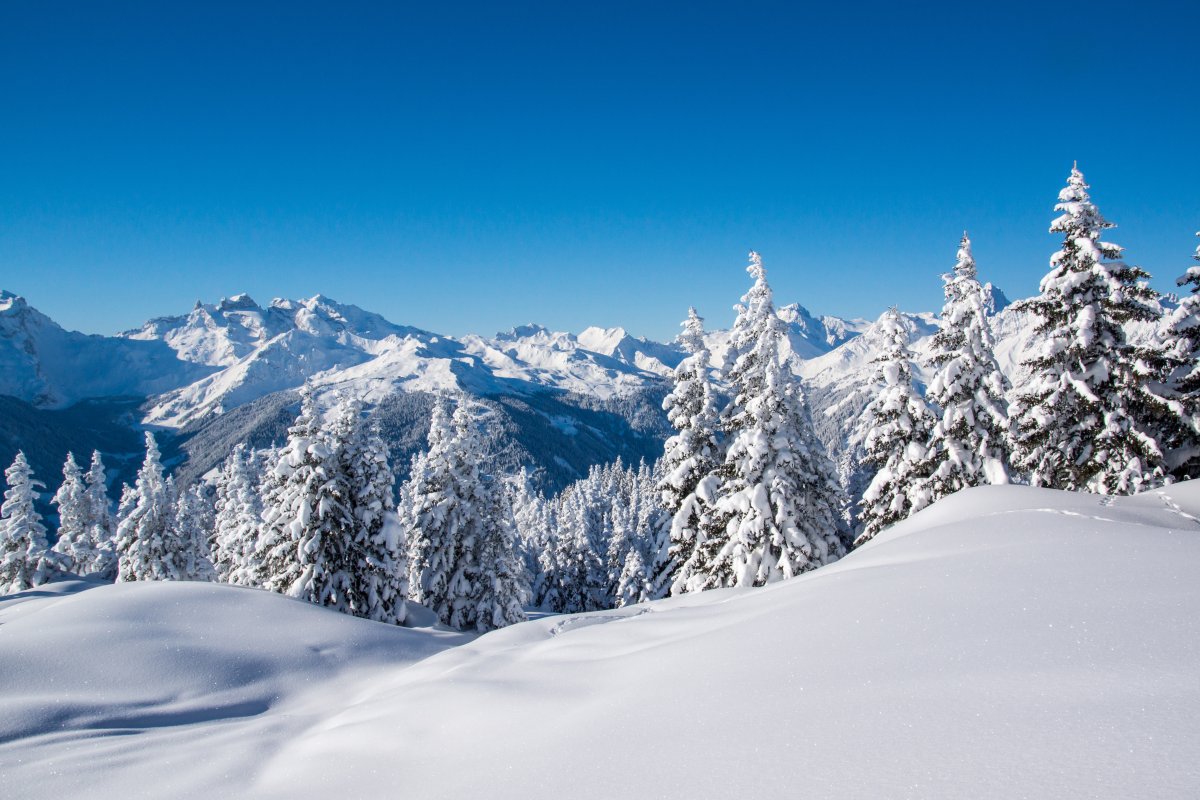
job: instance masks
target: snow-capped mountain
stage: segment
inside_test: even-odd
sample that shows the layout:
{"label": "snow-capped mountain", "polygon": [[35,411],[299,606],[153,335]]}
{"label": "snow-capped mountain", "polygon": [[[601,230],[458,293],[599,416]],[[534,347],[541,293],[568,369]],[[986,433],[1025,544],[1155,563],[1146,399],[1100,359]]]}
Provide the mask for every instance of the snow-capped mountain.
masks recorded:
{"label": "snow-capped mountain", "polygon": [[[463,390],[480,395],[519,394],[548,388],[607,398],[646,388],[667,378],[684,355],[676,343],[661,343],[629,335],[623,328],[588,328],[577,334],[552,331],[532,323],[492,336],[469,335],[455,338],[391,322],[374,313],[318,295],[306,300],[274,299],[265,308],[243,293],[212,304],[199,303],[187,314],[157,318],[115,337],[89,336],[64,330],[21,298],[6,292],[0,298],[0,391],[42,408],[62,408],[87,397],[121,395],[148,396],[144,422],[162,428],[180,428],[281,390],[297,388],[307,380],[328,390],[350,389],[372,403],[399,391]],[[871,326],[867,321],[815,316],[795,304],[780,308],[793,350],[800,359],[814,359],[853,339]],[[728,350],[728,332],[714,331],[709,336],[716,366]]]}
{"label": "snow-capped mountain", "polygon": [[[395,426],[393,444],[399,459],[419,445],[423,432],[407,429],[427,422],[409,397],[456,390],[499,401],[520,454],[545,469],[554,483],[578,477],[596,460],[652,458],[667,431],[659,403],[674,368],[685,355],[679,345],[634,337],[622,328],[587,328],[578,333],[556,332],[532,323],[490,336],[451,337],[392,322],[377,314],[318,295],[305,300],[275,299],[263,307],[243,293],[212,304],[198,303],[186,314],[157,318],[112,338],[67,332],[16,295],[0,293],[0,392],[32,406],[25,415],[67,408],[89,398],[121,396],[144,397],[139,422],[178,435],[196,470],[209,467],[231,436],[271,442],[285,428],[296,389],[308,381],[317,387],[319,401],[328,406],[339,391],[354,393],[371,406],[386,407]],[[780,307],[797,373],[807,380],[818,428],[829,447],[840,446],[845,414],[858,414],[875,351],[874,322],[814,315],[797,303]],[[920,356],[937,324],[934,315],[911,313],[915,350]],[[1015,362],[1019,327],[996,316],[1003,357]],[[706,336],[716,370],[728,356],[730,332],[716,329]],[[41,454],[43,464],[61,463],[63,452]],[[19,431],[8,437],[16,448],[21,445]],[[997,291],[997,308],[1008,304]]]}
{"label": "snow-capped mountain", "polygon": [[13,396],[40,407],[57,408],[68,406],[86,398],[136,395],[150,396],[199,380],[214,370],[202,362],[179,360],[171,348],[158,341],[135,341],[121,338],[90,335],[67,331],[15,294],[0,289],[0,394]]}

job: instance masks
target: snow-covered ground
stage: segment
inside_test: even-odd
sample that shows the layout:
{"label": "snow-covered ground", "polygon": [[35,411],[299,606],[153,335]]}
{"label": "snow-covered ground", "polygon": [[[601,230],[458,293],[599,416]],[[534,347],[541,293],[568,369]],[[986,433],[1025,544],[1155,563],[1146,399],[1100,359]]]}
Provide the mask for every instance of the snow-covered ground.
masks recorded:
{"label": "snow-covered ground", "polygon": [[763,589],[713,592],[577,617],[550,616],[474,639],[431,629],[396,629],[343,616],[254,590],[209,585],[147,584],[108,586],[71,593],[66,585],[0,600],[0,786],[4,797],[348,797],[496,798],[727,797],[913,798],[1200,797],[1200,481],[1127,500],[1010,486],[969,490],[936,504],[833,566]]}

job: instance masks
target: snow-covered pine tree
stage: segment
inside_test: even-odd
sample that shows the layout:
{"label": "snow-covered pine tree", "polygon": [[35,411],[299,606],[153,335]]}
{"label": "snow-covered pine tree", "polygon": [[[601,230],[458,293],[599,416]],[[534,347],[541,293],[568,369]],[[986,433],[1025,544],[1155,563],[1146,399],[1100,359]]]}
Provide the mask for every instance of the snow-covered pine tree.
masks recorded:
{"label": "snow-covered pine tree", "polygon": [[715,488],[715,506],[707,517],[700,563],[692,580],[693,588],[761,585],[797,575],[837,559],[844,553],[840,528],[841,496],[833,465],[814,431],[800,382],[790,367],[783,323],[775,312],[772,295],[759,254],[752,252],[747,270],[755,282],[740,304],[732,338],[738,356],[724,375],[735,397],[721,415],[727,443],[724,461],[715,473],[721,484]]}
{"label": "snow-covered pine tree", "polygon": [[678,340],[689,354],[674,371],[674,387],[662,403],[668,419],[677,432],[665,442],[661,466],[663,477],[660,485],[663,506],[670,516],[669,543],[665,558],[659,557],[652,580],[656,594],[679,593],[686,589],[696,566],[703,528],[701,524],[707,513],[705,501],[697,492],[698,483],[722,462],[717,438],[718,412],[715,394],[708,373],[710,354],[704,340],[703,319],[690,307],[688,319],[682,325],[684,329]]}
{"label": "snow-covered pine tree", "polygon": [[[1185,480],[1200,477],[1200,264],[1189,268],[1177,281],[1177,286],[1190,288],[1177,307],[1164,317],[1159,337],[1163,377],[1162,393],[1167,400],[1167,412],[1160,421],[1160,442],[1172,479]],[[1196,248],[1195,260],[1200,262],[1200,247]]]}
{"label": "snow-covered pine tree", "polygon": [[61,556],[49,550],[46,529],[34,505],[37,489],[45,485],[33,478],[32,470],[23,452],[19,450],[13,463],[5,472],[7,488],[0,510],[0,595],[18,592],[46,583],[56,577],[61,568]]}
{"label": "snow-covered pine tree", "polygon": [[470,532],[470,498],[462,496],[466,484],[478,479],[477,465],[468,461],[463,452],[462,437],[465,431],[456,430],[458,419],[453,419],[442,401],[434,405],[428,437],[428,449],[415,459],[403,494],[412,505],[405,513],[409,593],[410,598],[435,612],[443,623],[460,629],[466,627],[471,613],[466,560],[474,546],[474,540],[468,540]]}
{"label": "snow-covered pine tree", "polygon": [[500,481],[492,476],[484,475],[479,489],[481,514],[477,517],[480,530],[476,537],[478,542],[471,575],[472,593],[471,597],[474,608],[474,627],[481,631],[491,630],[527,620],[523,605],[530,600],[531,595],[519,554],[516,539],[516,527],[506,493]]}
{"label": "snow-covered pine tree", "polygon": [[607,575],[605,556],[607,549],[599,550],[594,532],[596,522],[590,510],[586,490],[581,481],[562,492],[556,519],[557,523],[552,560],[556,567],[557,583],[555,593],[558,603],[550,607],[562,613],[577,613],[607,608],[609,600],[606,589]]}
{"label": "snow-covered pine tree", "polygon": [[[660,486],[663,480],[663,467],[661,459],[652,466],[643,461],[638,468],[635,484],[635,504],[637,512],[634,528],[645,575],[645,581],[638,601],[665,598],[671,591],[671,582],[662,578],[670,573],[672,516],[664,506]],[[627,582],[626,574],[630,569],[627,558],[621,581]]]}
{"label": "snow-covered pine tree", "polygon": [[176,499],[173,482],[164,476],[160,452],[152,433],[146,432],[146,456],[131,493],[122,499],[122,512],[118,520],[115,545],[118,558],[118,582],[146,580],[187,580],[186,546],[179,538],[174,523]]}
{"label": "snow-covered pine tree", "polygon": [[1033,370],[1029,382],[1018,391],[1011,413],[1015,429],[1014,466],[1028,472],[1031,485],[1112,494],[1127,494],[1160,483],[1165,473],[1162,454],[1154,438],[1143,430],[1144,421],[1139,419],[1149,399],[1144,392],[1145,375],[1137,350],[1127,342],[1123,325],[1136,321],[1155,321],[1154,292],[1145,282],[1147,272],[1119,261],[1123,248],[1101,240],[1102,232],[1113,227],[1090,200],[1083,174],[1074,167],[1054,209],[1062,214],[1051,223],[1050,232],[1064,234],[1063,247],[1050,258],[1051,269],[1041,282],[1039,295],[1016,305],[1039,318],[1035,331],[1045,337],[1041,350],[1024,363]]}
{"label": "snow-covered pine tree", "polygon": [[1009,483],[1009,440],[1006,395],[1009,385],[994,356],[994,340],[988,320],[987,299],[979,281],[969,238],[964,231],[953,271],[943,276],[946,299],[928,363],[935,370],[925,397],[941,413],[932,432],[926,456],[930,502],[967,487]]}
{"label": "snow-covered pine tree", "polygon": [[95,558],[95,545],[91,542],[88,522],[88,503],[82,471],[72,453],[68,453],[63,469],[63,481],[51,502],[58,506],[59,524],[56,541],[52,549],[62,556],[62,566],[66,570],[82,576]]}
{"label": "snow-covered pine tree", "polygon": [[88,538],[92,548],[92,557],[89,563],[75,565],[81,574],[91,574],[106,580],[115,580],[117,573],[117,557],[115,545],[115,523],[108,494],[106,473],[101,453],[94,450],[88,471],[85,476],[85,492]]}
{"label": "snow-covered pine tree", "polygon": [[258,481],[254,456],[244,444],[237,444],[223,465],[216,484],[215,517],[210,547],[216,572],[220,580],[237,585],[256,585],[255,551],[262,511],[257,488]]}
{"label": "snow-covered pine tree", "polygon": [[541,606],[540,593],[543,583],[540,556],[546,550],[552,527],[549,520],[549,502],[534,488],[532,479],[527,469],[523,468],[508,481],[507,489],[515,527],[517,548],[522,562],[526,583],[530,588],[536,605]]}
{"label": "snow-covered pine tree", "polygon": [[342,400],[334,430],[336,450],[348,489],[347,500],[352,526],[349,532],[347,566],[349,582],[346,591],[350,611],[356,616],[401,625],[407,616],[405,595],[407,571],[403,541],[396,538],[401,526],[387,523],[395,516],[394,477],[388,458],[388,448],[375,425],[363,417],[361,401],[355,397]]}
{"label": "snow-covered pine tree", "polygon": [[871,539],[880,531],[922,509],[932,501],[928,486],[926,447],[936,421],[924,400],[914,386],[912,376],[912,355],[908,348],[909,326],[897,309],[891,308],[881,317],[878,324],[884,337],[885,348],[875,361],[878,365],[874,380],[879,392],[861,417],[867,433],[864,442],[867,463],[877,469],[860,502],[862,529],[854,544],[861,544]]}
{"label": "snow-covered pine tree", "polygon": [[322,431],[311,385],[301,390],[301,411],[288,432],[288,439],[266,479],[262,524],[255,552],[256,582],[266,589],[349,613],[348,540],[354,525],[348,502],[349,489],[337,454],[329,436]]}
{"label": "snow-covered pine tree", "polygon": [[215,521],[213,511],[213,503],[205,486],[199,483],[178,494],[172,526],[172,533],[179,546],[177,557],[180,580],[203,581],[217,580],[216,572],[211,561],[210,540]]}
{"label": "snow-covered pine tree", "polygon": [[429,436],[429,449],[416,460],[404,494],[412,506],[404,516],[408,543],[410,596],[436,613],[442,622],[455,628],[487,630],[525,618],[520,605],[527,599],[528,589],[521,580],[522,569],[517,557],[511,511],[504,500],[501,482],[479,469],[486,456],[477,430],[481,422],[480,405],[461,395],[451,416],[440,402],[435,406]]}

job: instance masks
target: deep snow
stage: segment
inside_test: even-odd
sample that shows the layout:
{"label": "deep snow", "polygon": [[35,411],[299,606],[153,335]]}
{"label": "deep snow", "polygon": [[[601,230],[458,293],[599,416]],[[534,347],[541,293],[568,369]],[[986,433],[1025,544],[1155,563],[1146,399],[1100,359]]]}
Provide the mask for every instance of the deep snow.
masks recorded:
{"label": "deep snow", "polygon": [[120,585],[64,595],[59,588],[0,600],[0,783],[7,798],[81,793],[91,797],[649,797],[1200,797],[1200,481],[1127,500],[1018,487],[977,488],[945,499],[832,566],[762,589],[711,592],[609,612],[544,618],[473,639],[439,631],[395,629],[338,615],[254,590],[187,584]]}

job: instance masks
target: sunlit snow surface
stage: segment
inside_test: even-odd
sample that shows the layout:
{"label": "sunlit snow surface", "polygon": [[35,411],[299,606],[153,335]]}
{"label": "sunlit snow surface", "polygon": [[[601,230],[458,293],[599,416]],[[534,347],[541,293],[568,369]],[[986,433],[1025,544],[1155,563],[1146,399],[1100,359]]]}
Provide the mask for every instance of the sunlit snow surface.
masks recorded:
{"label": "sunlit snow surface", "polygon": [[590,615],[551,616],[475,639],[433,630],[403,630],[355,620],[260,592],[223,586],[144,584],[0,600],[0,786],[7,797],[291,797],[552,798],[671,797],[1156,798],[1200,795],[1200,482],[1128,500],[1013,487],[970,490],[939,503],[831,567],[766,589],[710,593]]}

